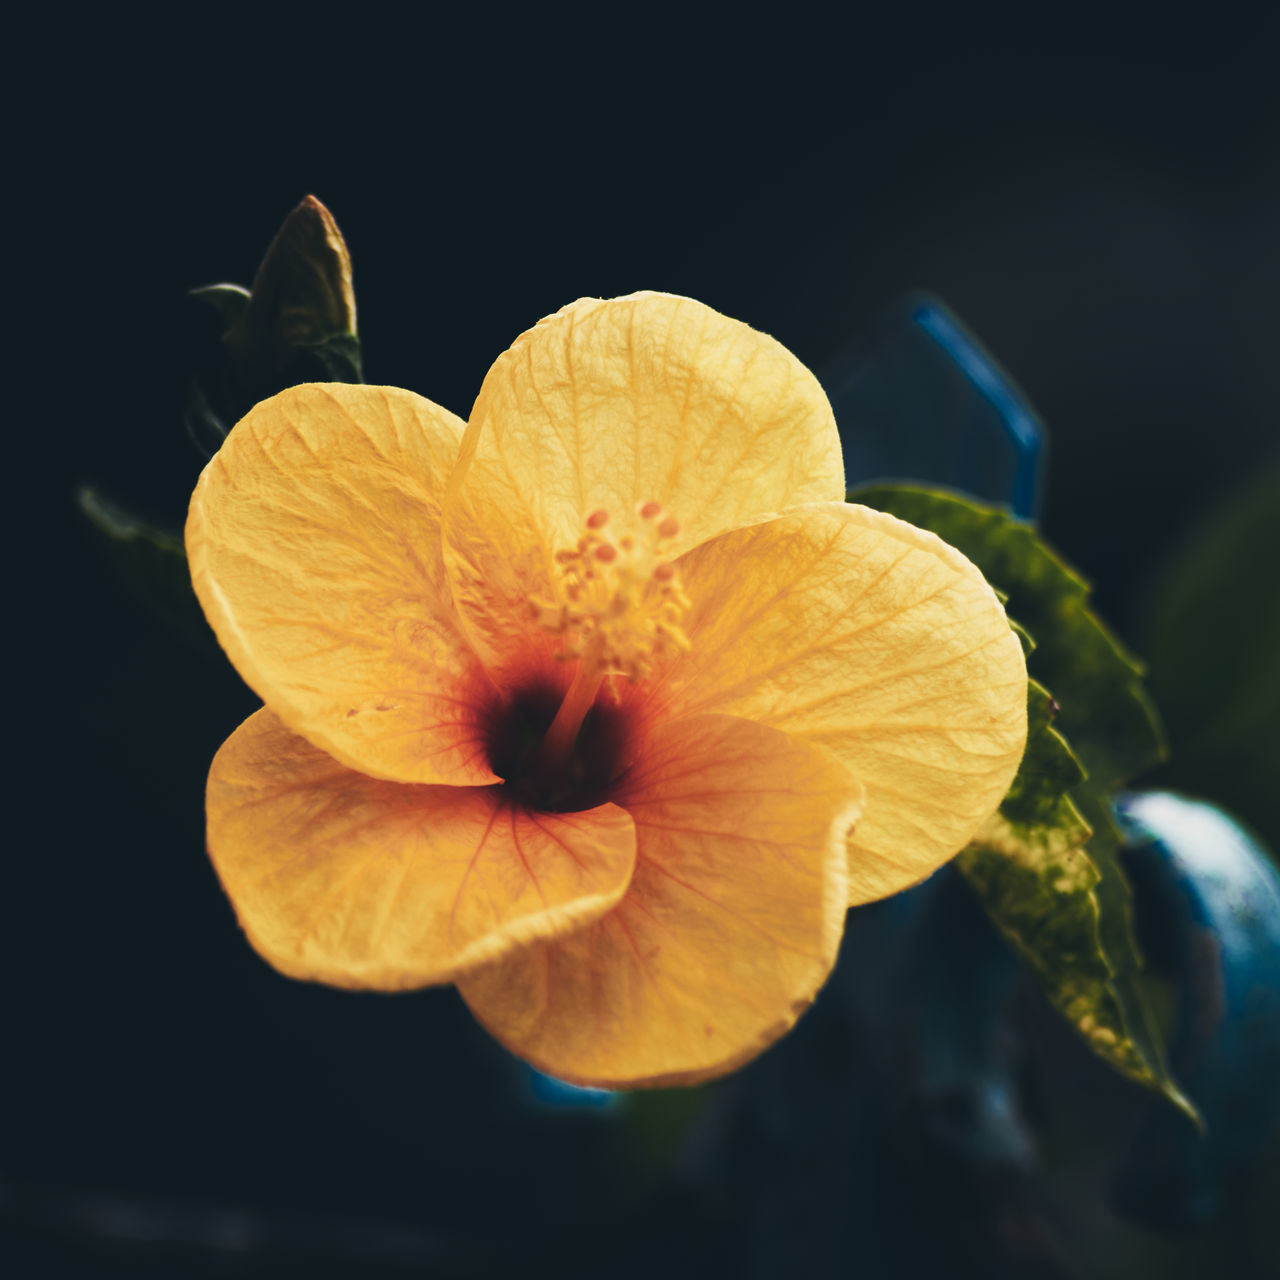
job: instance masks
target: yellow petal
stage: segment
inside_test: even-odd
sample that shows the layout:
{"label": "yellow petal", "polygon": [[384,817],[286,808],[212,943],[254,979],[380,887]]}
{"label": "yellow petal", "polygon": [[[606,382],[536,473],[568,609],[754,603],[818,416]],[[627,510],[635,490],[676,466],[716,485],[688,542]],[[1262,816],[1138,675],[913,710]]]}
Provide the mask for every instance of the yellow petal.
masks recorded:
{"label": "yellow petal", "polygon": [[485,759],[483,720],[493,687],[456,626],[440,555],[440,493],[456,457],[463,426],[458,419],[425,399],[399,389],[335,384],[294,387],[258,405],[237,425],[203,473],[192,499],[186,537],[194,587],[217,637],[244,679],[293,729],[343,763],[371,775],[413,782],[480,784],[496,780]]}
{"label": "yellow petal", "polygon": [[834,963],[843,927],[846,898],[844,835],[857,816],[860,788],[829,752],[765,727],[728,717],[704,716],[658,727],[616,797],[636,823],[638,860],[628,893],[613,911],[585,929],[463,976],[458,987],[480,1021],[512,1051],[560,1079],[608,1087],[689,1083],[726,1072],[755,1055],[788,1029],[814,996]]}
{"label": "yellow petal", "polygon": [[513,805],[501,788],[425,786],[378,781],[346,769],[290,731],[265,708],[249,718],[220,749],[210,771],[207,794],[209,852],[246,934],[263,957],[287,975],[346,987],[397,990],[450,981],[461,971],[527,945],[580,927],[608,910],[626,890],[634,863],[635,828],[624,810],[610,804],[575,814],[534,814]]}
{"label": "yellow petal", "polygon": [[745,520],[796,503],[841,498],[843,471],[837,431],[828,401],[814,376],[776,341],[689,299],[651,292],[612,300],[580,300],[525,332],[489,371],[472,412],[446,515],[446,559],[465,626],[490,666],[500,669],[526,643],[528,595],[548,596],[551,553],[577,544],[585,516],[603,508],[617,527],[646,502],[659,502],[680,526],[664,550],[669,557]]}
{"label": "yellow petal", "polygon": [[882,513],[844,504],[820,504],[726,534],[682,556],[678,566],[692,607],[685,624],[693,648],[658,676],[654,715],[715,711],[756,719],[829,747],[866,787],[866,809],[850,844],[850,889],[852,903],[887,896],[922,879],[961,849],[1002,800],[1021,761],[1026,731],[1026,674],[1022,651],[992,590],[972,563],[937,538]]}

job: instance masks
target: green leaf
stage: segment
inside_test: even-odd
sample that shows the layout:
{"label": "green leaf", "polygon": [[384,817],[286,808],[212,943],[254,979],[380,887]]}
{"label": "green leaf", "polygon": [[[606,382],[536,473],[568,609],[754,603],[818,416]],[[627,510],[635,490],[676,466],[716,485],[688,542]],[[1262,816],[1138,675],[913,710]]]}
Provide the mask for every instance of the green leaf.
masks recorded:
{"label": "green leaf", "polygon": [[307,196],[290,214],[271,243],[257,271],[248,300],[226,334],[226,345],[242,389],[257,400],[297,382],[318,380],[357,382],[362,380],[351,263],[346,244],[329,210],[313,196]]}
{"label": "green leaf", "polygon": [[1028,732],[1026,749],[1017,775],[998,812],[1006,822],[1028,831],[1033,828],[1061,830],[1073,845],[1080,845],[1091,832],[1066,793],[1084,781],[1084,771],[1068,743],[1052,724],[1058,706],[1046,689],[1031,678],[1028,682]]}
{"label": "green leaf", "polygon": [[[1029,657],[1036,646],[1035,641],[1029,632],[1011,617],[1009,623],[1011,628],[1019,640],[1024,652],[1024,657]],[[1002,598],[1002,604],[1006,602]]]}
{"label": "green leaf", "polygon": [[117,572],[129,591],[150,613],[174,629],[206,655],[222,661],[221,650],[204,617],[191,585],[183,541],[178,534],[163,530],[143,520],[88,485],[77,492],[77,505],[106,539],[106,545]]}
{"label": "green leaf", "polygon": [[[1152,705],[1141,685],[1141,667],[1088,608],[1088,584],[1041,541],[1033,526],[1002,511],[947,492],[879,484],[855,491],[849,497],[932,531],[973,559],[1035,641],[1029,653],[1028,744],[1019,772],[1000,808],[956,861],[991,917],[1040,982],[1052,1002],[1105,1061],[1130,1078],[1160,1093],[1199,1123],[1198,1114],[1170,1076],[1159,1028],[1142,983],[1142,964],[1132,930],[1129,887],[1118,859],[1121,840],[1110,810],[1109,790],[1163,756],[1163,737]],[[1036,677],[1053,689],[1060,705]]]}
{"label": "green leaf", "polygon": [[[1119,841],[1108,807],[1099,808],[1069,745],[1052,724],[1056,703],[1035,680],[1029,681],[1027,748],[1019,773],[1000,808],[956,862],[1007,941],[1036,976],[1049,999],[1105,1061],[1130,1078],[1164,1095],[1199,1124],[1198,1114],[1169,1075],[1147,990],[1142,986],[1138,956],[1131,936],[1128,886],[1117,859]],[[1088,821],[1067,792],[1074,788],[1089,813]]]}

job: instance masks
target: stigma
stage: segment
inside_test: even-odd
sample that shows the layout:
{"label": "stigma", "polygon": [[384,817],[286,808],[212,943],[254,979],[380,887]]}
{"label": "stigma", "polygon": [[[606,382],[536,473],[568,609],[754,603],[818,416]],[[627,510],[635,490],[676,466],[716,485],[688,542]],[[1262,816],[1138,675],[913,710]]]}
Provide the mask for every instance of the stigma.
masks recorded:
{"label": "stigma", "polygon": [[587,659],[600,677],[633,682],[643,679],[664,653],[689,650],[690,644],[682,624],[689,605],[674,564],[664,556],[664,549],[679,532],[679,522],[651,500],[638,507],[632,520],[616,522],[605,508],[587,514],[576,547],[555,553],[558,580],[556,602],[533,601],[533,611],[540,626],[562,638],[558,655],[563,661]]}

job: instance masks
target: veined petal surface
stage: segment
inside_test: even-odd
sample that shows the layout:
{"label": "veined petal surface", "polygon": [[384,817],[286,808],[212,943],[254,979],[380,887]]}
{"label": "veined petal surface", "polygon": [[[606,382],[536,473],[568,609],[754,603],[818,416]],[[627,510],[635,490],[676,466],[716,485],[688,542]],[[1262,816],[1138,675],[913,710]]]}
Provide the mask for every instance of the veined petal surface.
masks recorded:
{"label": "veined petal surface", "polygon": [[859,811],[861,790],[847,769],[827,750],[766,727],[722,716],[699,716],[657,727],[616,795],[637,828],[637,858],[632,882],[617,908],[583,929],[462,976],[458,988],[480,1021],[509,1048],[541,1069],[572,1082],[609,1087],[689,1083],[723,1073],[750,1058],[786,1031],[809,1003],[835,963],[847,900],[845,838]]}
{"label": "veined petal surface", "polygon": [[1021,760],[1026,734],[1026,673],[1023,654],[999,601],[974,565],[933,535],[878,512],[841,503],[815,505],[727,533],[682,556],[678,565],[692,608],[685,625],[694,646],[656,677],[655,714],[666,716],[712,711],[748,717],[827,746],[866,787],[866,809],[850,842],[850,891],[853,904],[884,897],[919,881],[960,850],[1003,799]]}
{"label": "veined petal surface", "polygon": [[523,334],[489,371],[473,409],[446,511],[446,560],[465,627],[491,667],[501,670],[526,641],[528,597],[549,597],[552,553],[576,545],[586,515],[604,509],[616,524],[632,520],[639,505],[657,501],[680,525],[665,551],[670,556],[751,518],[797,503],[839,499],[843,494],[843,466],[833,412],[816,378],[777,341],[689,299],[652,292],[611,300],[580,299]]}
{"label": "veined petal surface", "polygon": [[464,424],[424,398],[399,389],[328,383],[293,387],[257,405],[235,428],[202,474],[191,503],[186,535],[193,585],[218,639],[247,683],[297,732],[344,763],[371,775],[411,782],[481,785],[495,780],[483,751],[484,709],[493,687],[460,632],[450,602],[440,553],[440,497],[457,455]]}
{"label": "veined petal surface", "polygon": [[629,815],[613,804],[574,814],[534,814],[512,804],[501,788],[429,786],[384,782],[347,769],[287,729],[271,711],[264,709],[251,716],[222,746],[210,771],[207,794],[209,852],[246,934],[263,957],[287,975],[343,987],[397,990],[450,981],[468,968],[584,925],[609,910],[626,890],[634,863],[635,831]]}

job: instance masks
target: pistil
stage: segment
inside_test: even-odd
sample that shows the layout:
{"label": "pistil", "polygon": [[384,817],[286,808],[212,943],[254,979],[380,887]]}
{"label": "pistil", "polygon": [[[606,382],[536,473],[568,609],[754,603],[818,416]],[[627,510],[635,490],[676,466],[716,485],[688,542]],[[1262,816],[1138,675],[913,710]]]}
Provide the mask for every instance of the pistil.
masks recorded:
{"label": "pistil", "polygon": [[605,637],[601,631],[591,637],[579,663],[578,669],[551,724],[534,757],[534,771],[540,778],[552,778],[562,773],[569,759],[586,716],[591,709],[607,673],[601,659],[604,653]]}
{"label": "pistil", "polygon": [[689,603],[683,593],[675,566],[661,555],[661,545],[678,535],[679,523],[651,501],[637,508],[638,523],[615,534],[608,533],[609,513],[601,508],[587,516],[576,547],[555,553],[559,574],[554,600],[531,600],[530,607],[540,626],[561,636],[560,659],[578,666],[553,721],[534,754],[535,773],[548,783],[568,765],[584,722],[607,679],[616,703],[618,679],[633,682],[643,679],[661,653],[690,647],[681,625]]}

